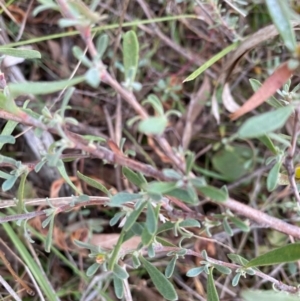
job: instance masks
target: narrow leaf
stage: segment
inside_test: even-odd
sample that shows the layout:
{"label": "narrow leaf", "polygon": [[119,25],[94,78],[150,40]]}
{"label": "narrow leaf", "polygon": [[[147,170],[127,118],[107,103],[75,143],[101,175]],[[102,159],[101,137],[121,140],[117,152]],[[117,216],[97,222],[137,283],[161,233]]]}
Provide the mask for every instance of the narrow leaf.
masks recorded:
{"label": "narrow leaf", "polygon": [[278,151],[272,141],[268,135],[264,135],[260,137],[258,137],[258,141],[259,139],[272,153],[276,155]]}
{"label": "narrow leaf", "polygon": [[[5,125],[1,133],[1,137],[3,134],[4,136],[11,135],[13,131],[17,125],[18,123],[14,121],[10,120],[5,124]],[[4,144],[4,143],[0,141],[0,150],[1,150]]]}
{"label": "narrow leaf", "polygon": [[125,72],[125,79],[130,81],[131,83],[134,82],[136,74],[138,68],[139,50],[139,45],[137,37],[135,32],[131,30],[124,34],[123,41],[123,61]]}
{"label": "narrow leaf", "polygon": [[187,277],[195,277],[202,273],[205,269],[205,266],[200,266],[202,267],[198,267],[190,269],[186,274]]}
{"label": "narrow leaf", "polygon": [[165,276],[168,278],[170,278],[173,274],[176,264],[177,258],[175,255],[168,264],[165,271]]}
{"label": "narrow leaf", "polygon": [[275,301],[294,301],[299,300],[299,296],[287,294],[286,292],[278,292],[273,290],[269,291],[252,290],[248,290],[243,292],[242,293],[243,300],[248,301]]}
{"label": "narrow leaf", "polygon": [[127,167],[123,167],[122,170],[123,175],[127,178],[130,182],[138,187],[141,187],[142,185],[147,183],[144,178],[137,173],[136,173]]}
{"label": "narrow leaf", "polygon": [[280,108],[273,111],[262,114],[248,119],[238,130],[238,134],[240,138],[252,138],[259,137],[274,131],[282,127],[286,122],[294,110],[292,106],[286,106],[281,108]]}
{"label": "narrow leaf", "polygon": [[207,301],[219,301],[219,297],[216,289],[213,277],[213,268],[211,268],[208,276],[207,283]]}
{"label": "narrow leaf", "polygon": [[103,192],[107,195],[109,196],[110,194],[106,187],[99,182],[93,179],[82,174],[78,171],[77,172],[77,176],[82,180],[88,184],[88,185],[97,189]]}
{"label": "narrow leaf", "polygon": [[267,8],[268,6],[269,13],[276,27],[284,42],[286,47],[292,52],[295,52],[297,43],[296,40],[295,34],[291,24],[291,15],[289,11],[289,5],[288,1],[276,0],[266,0]]}
{"label": "narrow leaf", "polygon": [[278,248],[266,253],[251,260],[246,264],[246,267],[263,266],[271,265],[296,261],[300,259],[300,243],[295,243],[293,244],[289,244],[283,247]]}
{"label": "narrow leaf", "polygon": [[157,230],[157,216],[153,207],[151,203],[149,202],[148,201],[146,216],[146,227],[150,234],[155,234]]}
{"label": "narrow leaf", "polygon": [[122,299],[124,294],[124,292],[123,281],[117,277],[115,276],[113,277],[114,289],[115,293],[117,297],[117,298]]}
{"label": "narrow leaf", "polygon": [[236,111],[230,116],[231,120],[235,120],[240,117],[251,111],[260,105],[275,93],[290,77],[293,73],[294,70],[290,70],[286,61],[274,71],[274,72],[252,96],[245,102],[241,108]]}
{"label": "narrow leaf", "polygon": [[178,298],[177,294],[173,286],[169,280],[154,266],[143,257],[140,257],[140,260],[147,271],[153,283],[159,292],[165,299],[170,300],[177,300]]}
{"label": "narrow leaf", "polygon": [[16,97],[20,95],[26,95],[30,94],[37,95],[42,95],[51,93],[59,91],[82,82],[85,80],[85,76],[79,76],[81,77],[76,77],[72,79],[58,81],[46,82],[32,82],[16,83],[12,83],[8,84],[9,90],[13,97]]}
{"label": "narrow leaf", "polygon": [[185,82],[193,80],[203,73],[206,70],[223,57],[230,52],[236,48],[239,44],[237,41],[236,43],[234,43],[225,48],[210,59],[197,69],[185,79],[184,80],[183,82]]}
{"label": "narrow leaf", "polygon": [[123,227],[124,231],[128,231],[133,225],[143,210],[145,205],[146,205],[147,201],[146,201],[139,205],[139,208],[135,209],[130,215],[127,219]]}
{"label": "narrow leaf", "polygon": [[0,53],[6,55],[21,58],[28,59],[32,59],[41,58],[41,56],[40,52],[36,51],[37,50],[21,49],[10,48],[4,47],[0,47]]}
{"label": "narrow leaf", "polygon": [[269,172],[267,179],[267,187],[268,191],[272,191],[277,187],[279,175],[280,169],[282,164],[281,162],[277,162],[272,168]]}

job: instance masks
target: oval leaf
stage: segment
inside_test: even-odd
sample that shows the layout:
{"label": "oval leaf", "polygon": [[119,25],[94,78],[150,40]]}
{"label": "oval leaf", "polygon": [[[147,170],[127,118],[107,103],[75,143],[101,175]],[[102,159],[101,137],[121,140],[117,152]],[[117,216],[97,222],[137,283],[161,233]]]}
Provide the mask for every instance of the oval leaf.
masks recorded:
{"label": "oval leaf", "polygon": [[123,192],[121,192],[113,196],[110,200],[110,206],[119,206],[125,203],[134,201],[135,200],[142,198],[142,195],[138,194]]}
{"label": "oval leaf", "polygon": [[166,117],[164,116],[156,116],[154,117],[150,117],[141,121],[138,126],[139,131],[145,134],[151,135],[161,135],[164,131],[167,126],[168,121]]}
{"label": "oval leaf", "polygon": [[286,246],[278,248],[266,253],[251,260],[246,264],[246,267],[263,266],[271,265],[296,261],[300,259],[300,243],[293,243],[295,244],[290,244]]}
{"label": "oval leaf", "polygon": [[140,260],[147,271],[153,283],[159,292],[165,299],[170,300],[177,300],[178,298],[177,294],[173,286],[169,280],[154,266],[143,257],[140,257]]}
{"label": "oval leaf", "polygon": [[258,116],[253,117],[249,119],[242,125],[238,131],[239,137],[244,139],[249,138],[259,137],[276,130],[280,128],[285,124],[287,120],[294,110],[292,106],[287,106],[275,110],[270,112],[265,113]]}

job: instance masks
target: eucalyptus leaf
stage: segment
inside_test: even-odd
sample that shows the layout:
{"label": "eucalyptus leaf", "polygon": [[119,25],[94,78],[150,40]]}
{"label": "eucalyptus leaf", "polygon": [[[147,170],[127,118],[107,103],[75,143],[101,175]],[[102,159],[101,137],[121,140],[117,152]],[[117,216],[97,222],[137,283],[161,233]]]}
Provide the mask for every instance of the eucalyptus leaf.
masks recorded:
{"label": "eucalyptus leaf", "polygon": [[14,137],[11,135],[2,135],[1,133],[0,138],[0,143],[1,145],[6,144],[14,144],[16,141],[15,137]]}
{"label": "eucalyptus leaf", "polygon": [[194,219],[188,218],[179,223],[179,226],[184,228],[193,227],[201,228],[201,226],[200,222]]}
{"label": "eucalyptus leaf", "polygon": [[2,183],[2,188],[3,192],[5,192],[11,189],[15,183],[18,178],[17,176],[13,175],[12,175]]}

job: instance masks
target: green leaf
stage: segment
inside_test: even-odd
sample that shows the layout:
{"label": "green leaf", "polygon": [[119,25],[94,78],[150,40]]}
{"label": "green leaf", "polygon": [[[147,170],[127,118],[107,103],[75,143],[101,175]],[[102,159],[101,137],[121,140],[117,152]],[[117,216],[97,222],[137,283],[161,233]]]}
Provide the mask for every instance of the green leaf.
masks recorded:
{"label": "green leaf", "polygon": [[131,30],[127,32],[126,32],[123,37],[123,63],[125,71],[125,79],[131,83],[133,83],[135,79],[138,68],[139,52],[139,45],[137,37],[135,32]]}
{"label": "green leaf", "polygon": [[41,57],[41,53],[35,50],[21,49],[10,48],[4,47],[0,47],[0,54],[2,54],[15,57],[27,59],[36,59],[36,58],[40,59]]}
{"label": "green leaf", "polygon": [[52,245],[52,239],[53,235],[54,223],[55,214],[54,214],[48,218],[52,217],[51,218],[50,220],[48,232],[45,240],[45,250],[48,254],[50,252]]}
{"label": "green leaf", "polygon": [[79,46],[74,46],[72,49],[73,54],[78,60],[82,62],[82,64],[89,68],[90,68],[94,65],[92,63],[87,57]]}
{"label": "green leaf", "polygon": [[148,202],[146,216],[146,224],[145,224],[147,229],[151,235],[154,235],[156,233],[157,229],[157,218],[158,216],[155,211],[151,203],[152,202]]}
{"label": "green leaf", "polygon": [[16,140],[15,137],[14,137],[10,135],[2,135],[1,133],[0,138],[0,144],[14,144]]}
{"label": "green leaf", "polygon": [[201,66],[197,69],[185,79],[184,80],[183,82],[185,82],[193,80],[203,73],[206,70],[216,62],[233,50],[240,44],[237,42],[234,43],[225,48],[221,51],[215,55]]}
{"label": "green leaf", "polygon": [[175,188],[167,193],[167,195],[175,197],[186,203],[196,205],[198,202],[198,198],[196,193],[195,192],[192,196],[187,190],[180,188]]}
{"label": "green leaf", "polygon": [[173,257],[169,263],[168,264],[165,271],[165,276],[168,278],[170,278],[173,274],[176,264],[177,258],[177,256],[173,256]]}
{"label": "green leaf", "polygon": [[259,137],[274,131],[282,127],[286,122],[294,110],[293,106],[287,106],[280,108],[273,111],[249,118],[239,129],[238,132],[239,137],[244,139],[248,138],[252,138]]}
{"label": "green leaf", "polygon": [[143,197],[141,194],[129,193],[125,192],[121,192],[116,194],[110,198],[110,206],[120,206],[125,203],[135,201],[142,198]]}
{"label": "green leaf", "polygon": [[241,275],[241,273],[237,273],[232,280],[232,286],[234,287],[238,285]]}
{"label": "green leaf", "polygon": [[[2,226],[10,239],[14,247],[18,252],[28,268],[31,272],[39,286],[45,295],[45,299],[51,301],[57,301],[57,295],[52,287],[49,283],[45,276],[46,271],[43,270],[43,267],[38,265],[32,255],[28,251],[24,244],[20,239],[18,235],[13,230],[9,223],[3,223]],[[1,218],[6,215],[0,213]]]}
{"label": "green leaf", "polygon": [[249,261],[242,257],[242,256],[235,254],[227,254],[227,257],[233,261],[233,262],[243,266],[245,266]]}
{"label": "green leaf", "polygon": [[233,232],[228,222],[228,220],[229,219],[225,218],[223,220],[223,227],[225,231],[229,236],[233,236]]}
{"label": "green leaf", "polygon": [[57,168],[59,172],[62,177],[66,182],[68,184],[73,188],[75,192],[77,192],[80,196],[82,193],[73,183],[70,179],[66,171],[65,166],[62,160],[60,159],[59,159],[56,165]]}
{"label": "green leaf", "polygon": [[122,280],[126,280],[129,276],[129,275],[126,270],[117,264],[115,264],[113,270],[114,275],[120,279]]}
{"label": "green leaf", "polygon": [[259,256],[249,261],[246,265],[246,267],[264,266],[271,265],[296,261],[300,259],[300,243],[293,243],[295,244],[290,244],[283,247],[278,248]]}
{"label": "green leaf", "polygon": [[154,181],[150,183],[148,183],[148,184],[145,188],[146,191],[150,193],[166,194],[167,193],[171,191],[176,187],[176,183],[174,182],[166,182]]}
{"label": "green leaf", "polygon": [[188,218],[186,219],[178,224],[180,225],[178,226],[185,228],[192,227],[196,227],[201,228],[200,222],[194,219]]}
{"label": "green leaf", "polygon": [[208,186],[197,187],[197,188],[204,196],[209,198],[217,202],[225,202],[227,199],[227,193],[224,191],[215,187],[207,185]]}
{"label": "green leaf", "polygon": [[235,224],[236,228],[237,227],[243,231],[244,232],[249,232],[250,230],[250,229],[249,225],[240,219],[234,216],[232,216],[228,218]]}
{"label": "green leaf", "polygon": [[90,266],[89,267],[86,272],[86,275],[89,277],[93,276],[97,271],[101,265],[95,262],[96,263],[94,263]]}
{"label": "green leaf", "polygon": [[275,156],[278,152],[275,146],[272,141],[269,137],[268,135],[264,135],[260,137],[258,137],[258,141],[259,139]]}
{"label": "green leaf", "polygon": [[143,210],[147,202],[147,201],[142,202],[144,203],[139,204],[139,207],[134,210],[129,216],[126,221],[123,228],[124,231],[128,231],[133,225]]}
{"label": "green leaf", "polygon": [[283,162],[277,162],[272,168],[269,172],[267,179],[267,187],[268,191],[272,191],[277,187],[279,175],[280,170],[282,163]]}
{"label": "green leaf", "polygon": [[[14,121],[10,120],[9,119],[5,125],[1,133],[1,137],[2,135],[4,136],[11,135],[11,134],[17,125],[18,123]],[[6,143],[4,143],[0,141],[0,150],[1,150],[3,146]]]}
{"label": "green leaf", "polygon": [[91,87],[96,88],[98,87],[101,81],[101,77],[100,71],[96,68],[90,68],[85,74],[85,79],[86,81]]}
{"label": "green leaf", "polygon": [[190,269],[186,274],[187,277],[195,277],[199,275],[205,270],[205,266],[200,266],[202,267],[198,267]]}
{"label": "green leaf", "polygon": [[292,295],[285,292],[278,292],[273,290],[267,291],[253,290],[243,291],[242,294],[243,300],[248,301],[295,301],[300,299],[297,295]]}
{"label": "green leaf", "polygon": [[11,189],[15,183],[18,178],[17,176],[13,175],[12,175],[2,183],[2,188],[3,192],[5,192]]}
{"label": "green leaf", "polygon": [[177,294],[173,286],[169,280],[154,266],[143,257],[140,257],[140,260],[147,271],[153,283],[159,292],[165,299],[170,300],[177,300],[178,298]]}
{"label": "green leaf", "polygon": [[114,291],[117,297],[117,298],[122,299],[124,294],[124,292],[123,281],[117,277],[115,275],[113,278],[114,287]]}
{"label": "green leaf", "polygon": [[143,177],[140,174],[136,173],[127,167],[123,167],[122,170],[123,175],[127,178],[130,182],[138,187],[140,187],[145,184],[147,184],[147,183]]}
{"label": "green leaf", "polygon": [[286,46],[291,52],[295,52],[297,44],[295,35],[294,30],[291,23],[291,14],[289,8],[289,4],[287,1],[277,0],[266,0],[266,3],[271,17]]}
{"label": "green leaf", "polygon": [[109,38],[107,34],[103,34],[97,38],[96,45],[97,51],[97,55],[101,60],[105,52],[109,43]]}
{"label": "green leaf", "polygon": [[159,116],[162,116],[164,113],[164,109],[162,103],[158,97],[154,94],[149,94],[151,95],[148,95],[147,99],[142,102],[142,105],[148,104],[152,104],[151,105],[155,111]]}
{"label": "green leaf", "polygon": [[168,122],[168,119],[164,115],[162,116],[148,117],[148,118],[141,121],[138,126],[138,130],[143,133],[147,135],[159,135],[163,134],[164,131],[167,126]]}
{"label": "green leaf", "polygon": [[26,95],[30,94],[37,95],[43,95],[59,91],[72,86],[80,83],[84,81],[86,77],[82,76],[80,76],[72,79],[63,80],[59,81],[45,82],[35,82],[13,83],[9,83],[8,86],[10,92],[12,96],[12,97],[16,97],[20,95]]}
{"label": "green leaf", "polygon": [[148,246],[152,243],[154,236],[154,235],[150,233],[146,227],[144,227],[141,237],[142,242],[144,246]]}
{"label": "green leaf", "polygon": [[208,276],[207,283],[207,301],[219,301],[219,297],[216,289],[213,277],[213,268],[211,268]]}
{"label": "green leaf", "polygon": [[228,275],[232,273],[230,272],[232,272],[230,268],[217,264],[213,263],[212,266],[213,264],[214,268],[216,268],[220,273]]}
{"label": "green leaf", "polygon": [[82,180],[88,184],[88,185],[97,189],[103,192],[107,195],[109,196],[110,194],[106,187],[99,182],[91,178],[84,175],[78,171],[77,172],[77,176]]}

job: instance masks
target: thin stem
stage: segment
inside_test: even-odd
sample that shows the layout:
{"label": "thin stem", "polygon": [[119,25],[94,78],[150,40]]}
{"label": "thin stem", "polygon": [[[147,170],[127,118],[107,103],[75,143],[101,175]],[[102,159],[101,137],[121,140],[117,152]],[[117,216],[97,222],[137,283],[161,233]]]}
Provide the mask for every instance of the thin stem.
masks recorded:
{"label": "thin stem", "polygon": [[288,151],[288,155],[286,157],[285,161],[285,165],[288,175],[289,181],[295,197],[298,203],[299,206],[300,204],[300,197],[297,186],[295,178],[295,171],[294,164],[293,160],[295,155],[297,143],[297,139],[299,135],[299,112],[300,108],[299,107],[295,109],[294,120],[294,124],[293,128],[291,146]]}

